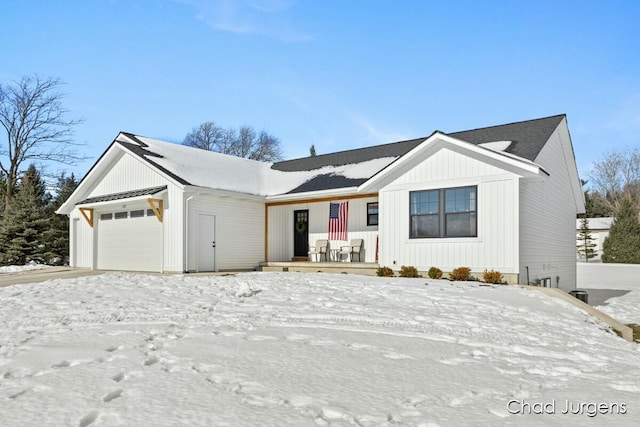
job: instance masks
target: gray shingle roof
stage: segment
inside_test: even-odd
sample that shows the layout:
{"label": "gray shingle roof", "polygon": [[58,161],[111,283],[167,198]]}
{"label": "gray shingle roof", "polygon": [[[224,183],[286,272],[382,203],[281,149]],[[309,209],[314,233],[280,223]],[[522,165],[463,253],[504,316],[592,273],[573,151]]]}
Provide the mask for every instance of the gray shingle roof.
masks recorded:
{"label": "gray shingle roof", "polygon": [[514,141],[505,151],[506,152],[531,161],[534,161],[552,134],[565,116],[564,114],[549,117],[508,124],[452,133],[447,133],[451,137],[469,142],[476,145],[489,142],[500,141]]}
{"label": "gray shingle roof", "polygon": [[[450,136],[476,145],[489,142],[500,141],[514,141],[505,152],[533,161],[565,115],[557,115],[549,117],[471,130],[447,133]],[[272,169],[284,171],[300,171],[317,169],[326,166],[335,166],[361,162],[377,158],[402,156],[417,146],[428,137],[424,137],[399,142],[315,156],[283,161],[273,164]]]}
{"label": "gray shingle roof", "polygon": [[161,186],[141,189],[118,193],[113,193],[89,198],[82,200],[75,205],[94,203],[119,200],[135,197],[141,196],[152,195],[160,192],[167,189],[167,185]]}
{"label": "gray shingle roof", "polygon": [[351,187],[357,187],[368,180],[364,178],[360,179],[348,178],[340,175],[330,174],[323,174],[310,179],[301,185],[288,192],[288,194],[295,193],[314,191]]}

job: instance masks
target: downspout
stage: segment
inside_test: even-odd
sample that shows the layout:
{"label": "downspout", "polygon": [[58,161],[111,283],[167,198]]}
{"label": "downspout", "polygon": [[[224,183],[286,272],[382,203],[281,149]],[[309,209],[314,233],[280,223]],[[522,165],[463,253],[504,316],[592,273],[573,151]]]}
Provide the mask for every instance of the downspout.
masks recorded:
{"label": "downspout", "polygon": [[184,208],[185,222],[184,237],[183,241],[184,249],[184,253],[183,272],[188,273],[188,254],[189,222],[189,202],[198,195],[197,191],[196,194],[188,197],[185,201],[185,210]]}

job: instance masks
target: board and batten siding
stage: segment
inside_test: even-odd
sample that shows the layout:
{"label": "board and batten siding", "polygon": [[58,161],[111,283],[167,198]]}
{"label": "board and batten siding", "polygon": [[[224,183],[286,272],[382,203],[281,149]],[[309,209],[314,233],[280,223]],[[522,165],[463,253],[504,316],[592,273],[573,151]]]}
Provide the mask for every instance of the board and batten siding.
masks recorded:
{"label": "board and batten siding", "polygon": [[264,259],[264,236],[265,232],[264,215],[264,202],[260,200],[246,199],[226,196],[204,195],[197,195],[188,202],[187,271],[197,271],[197,260],[198,234],[197,227],[199,214],[206,214],[215,216],[215,260],[216,270],[240,270],[255,269]]}
{"label": "board and batten siding", "polygon": [[[519,177],[512,173],[444,147],[379,191],[380,203],[380,265],[398,270],[402,265],[413,266],[422,271],[427,271],[432,265],[446,271],[465,265],[476,273],[495,268],[503,273],[518,273],[518,184]],[[410,224],[410,192],[477,185],[477,237],[463,238],[409,238]]]}
{"label": "board and batten siding", "polygon": [[[293,220],[293,211],[309,209],[309,243],[312,247],[318,239],[327,239],[328,234],[329,207],[331,202],[325,201],[301,203],[268,206],[268,261],[291,261],[294,253],[293,240],[294,227]],[[330,241],[330,247],[337,248],[348,244],[350,240],[360,238],[364,239],[364,251],[363,262],[375,262],[376,256],[376,240],[378,236],[378,226],[367,226],[367,204],[378,201],[378,197],[366,197],[364,198],[348,198],[336,200],[332,202],[349,201],[349,211],[347,224],[348,236],[348,241]]]}
{"label": "board and batten siding", "polygon": [[536,159],[536,163],[541,164],[550,175],[543,181],[527,181],[522,183],[520,194],[521,198],[520,213],[521,220],[520,227],[521,242],[520,247],[521,260],[520,271],[520,283],[526,283],[528,266],[529,281],[534,284],[537,279],[551,278],[551,287],[559,287],[567,291],[576,288],[576,240],[575,236],[576,212],[573,190],[571,186],[572,178],[567,166],[574,162],[569,136],[565,122],[562,121]]}
{"label": "board and batten siding", "polygon": [[[167,192],[161,196],[164,201],[163,212],[162,235],[163,257],[162,270],[168,272],[183,272],[183,266],[184,252],[182,243],[183,239],[184,215],[183,190],[158,172],[143,161],[127,153],[123,153],[107,170],[105,175],[97,179],[97,184],[91,191],[87,197],[94,197],[109,194],[125,192],[138,189],[167,185]],[[95,244],[97,244],[97,228],[89,228],[91,240],[83,236],[83,240],[74,239],[73,244],[79,245],[74,249],[78,254],[83,253],[91,255],[92,261],[90,267],[95,267]],[[102,205],[95,209],[94,216],[98,216],[101,212],[111,212],[127,205],[127,199]],[[80,217],[84,221],[77,208],[72,215]],[[79,260],[83,259],[78,255]]]}
{"label": "board and batten siding", "polygon": [[89,268],[93,268],[93,230],[77,209],[71,213],[69,222],[70,226],[70,266],[74,267]]}

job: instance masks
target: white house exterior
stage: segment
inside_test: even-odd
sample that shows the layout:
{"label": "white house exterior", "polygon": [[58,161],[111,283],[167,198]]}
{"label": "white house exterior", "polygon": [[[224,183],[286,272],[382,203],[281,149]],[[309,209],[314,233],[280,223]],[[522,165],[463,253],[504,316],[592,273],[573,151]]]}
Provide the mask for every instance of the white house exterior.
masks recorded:
{"label": "white house exterior", "polygon": [[287,261],[306,258],[309,244],[328,237],[330,203],[348,203],[347,240],[329,242],[334,249],[356,238],[364,239],[364,261],[396,269],[409,264],[424,272],[434,265],[446,271],[465,265],[478,275],[486,269],[499,269],[511,283],[535,283],[567,289],[575,288],[575,216],[585,208],[565,115],[551,117],[455,133],[435,132],[429,137],[271,164],[241,159],[121,133],[80,183],[78,188],[58,212],[71,217],[71,265],[99,269],[182,272],[251,269],[264,262]]}

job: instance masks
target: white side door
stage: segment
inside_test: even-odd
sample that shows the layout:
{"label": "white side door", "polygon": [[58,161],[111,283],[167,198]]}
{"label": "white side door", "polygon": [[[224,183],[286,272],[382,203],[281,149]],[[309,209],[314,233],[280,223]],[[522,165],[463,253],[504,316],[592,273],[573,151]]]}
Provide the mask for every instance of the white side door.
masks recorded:
{"label": "white side door", "polygon": [[206,214],[198,214],[198,242],[197,271],[216,271],[215,256],[216,247],[215,238],[215,216]]}

